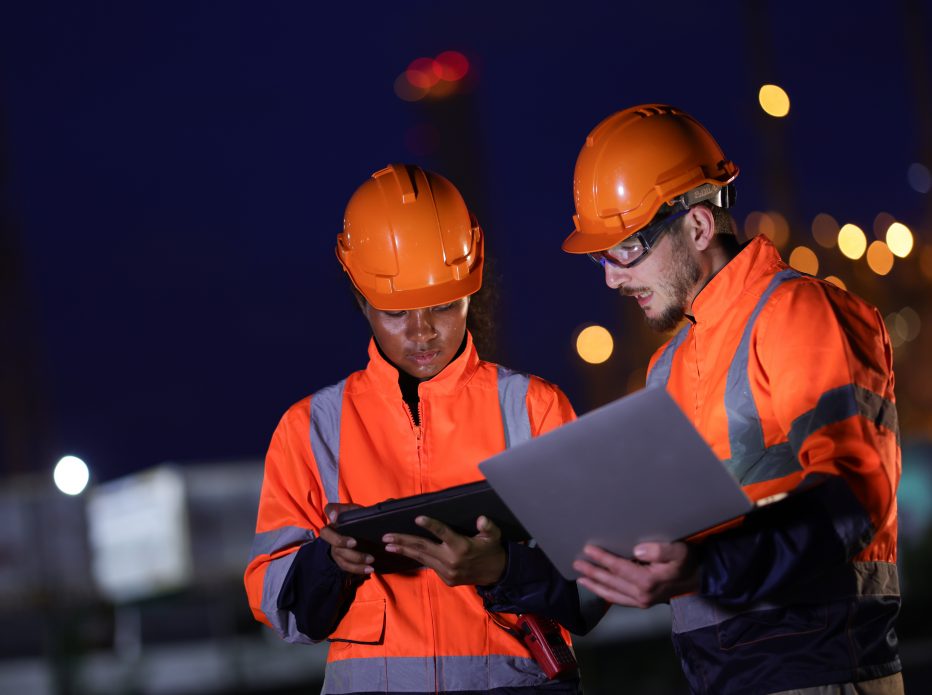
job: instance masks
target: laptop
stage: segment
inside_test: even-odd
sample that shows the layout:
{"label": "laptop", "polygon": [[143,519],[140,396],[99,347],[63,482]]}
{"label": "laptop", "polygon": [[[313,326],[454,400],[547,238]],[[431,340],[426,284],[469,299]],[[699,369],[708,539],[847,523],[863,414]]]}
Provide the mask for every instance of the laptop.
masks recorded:
{"label": "laptop", "polygon": [[664,388],[645,389],[594,410],[546,434],[506,450],[478,464],[480,469],[496,492],[564,577],[571,580],[579,576],[572,566],[586,544],[594,544],[620,556],[632,558],[634,546],[643,541],[678,541],[750,512],[755,506]]}

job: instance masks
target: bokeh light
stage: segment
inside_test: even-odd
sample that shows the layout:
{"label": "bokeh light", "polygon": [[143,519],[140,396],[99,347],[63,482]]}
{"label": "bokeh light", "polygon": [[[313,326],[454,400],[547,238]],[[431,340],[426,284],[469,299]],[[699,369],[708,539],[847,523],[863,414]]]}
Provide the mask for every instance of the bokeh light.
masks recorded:
{"label": "bokeh light", "polygon": [[433,63],[432,68],[437,76],[442,80],[453,82],[463,79],[469,71],[469,61],[463,54],[457,51],[444,51],[437,56]]}
{"label": "bokeh light", "polygon": [[591,364],[599,364],[607,361],[613,352],[614,342],[608,330],[598,325],[591,325],[581,330],[576,341],[576,348],[580,358]]}
{"label": "bokeh light", "polygon": [[834,285],[842,289],[847,289],[846,284],[839,278],[837,276],[829,275],[824,278],[825,281]]}
{"label": "bokeh light", "polygon": [[892,269],[894,261],[894,257],[886,243],[879,240],[874,240],[867,249],[867,261],[868,265],[873,272],[882,276],[887,275]]}
{"label": "bokeh light", "polygon": [[907,257],[913,248],[914,242],[913,235],[910,229],[905,225],[899,222],[893,222],[887,229],[885,237],[886,243],[892,253],[896,256],[903,258]]}
{"label": "bokeh light", "polygon": [[866,236],[861,228],[851,223],[847,223],[840,228],[837,239],[839,248],[842,254],[853,260],[859,259],[864,254],[867,247],[867,243]]}
{"label": "bokeh light", "polygon": [[814,251],[804,246],[799,246],[792,251],[789,257],[789,265],[795,269],[803,273],[814,276],[818,274],[819,263],[818,259]]}
{"label": "bokeh light", "polygon": [[749,239],[761,234],[768,238],[779,248],[785,246],[789,240],[789,225],[784,216],[776,211],[763,212],[753,211],[746,217],[744,230],[745,236]]}
{"label": "bokeh light", "polygon": [[768,115],[779,118],[787,115],[790,109],[790,101],[788,95],[781,87],[771,84],[764,84],[759,91],[759,102],[761,107]]}
{"label": "bokeh light", "polygon": [[61,458],[56,465],[53,471],[53,480],[57,488],[62,492],[68,495],[77,495],[84,491],[89,481],[89,470],[84,461],[75,456],[68,455]]}
{"label": "bokeh light", "polygon": [[916,339],[920,333],[921,325],[920,315],[911,307],[904,307],[899,313],[901,318],[905,323],[905,332],[904,337],[906,341],[910,341]]}
{"label": "bokeh light", "polygon": [[409,80],[406,72],[402,72],[396,79],[394,83],[394,90],[396,95],[404,101],[413,102],[417,101],[425,97],[429,90],[422,87],[418,87],[412,84]]}
{"label": "bokeh light", "polygon": [[872,228],[874,238],[879,239],[884,239],[886,232],[890,225],[896,222],[896,218],[891,214],[881,211],[875,217]]}
{"label": "bokeh light", "polygon": [[932,280],[932,246],[923,246],[919,253],[919,262],[920,270],[927,279]]}
{"label": "bokeh light", "polygon": [[910,165],[907,172],[907,179],[911,188],[917,192],[924,194],[932,190],[932,173],[926,165],[917,162]]}
{"label": "bokeh light", "polygon": [[410,63],[405,73],[408,80],[413,86],[424,89],[429,89],[435,85],[440,79],[437,73],[434,69],[434,59],[423,57],[416,59]]}
{"label": "bokeh light", "polygon": [[836,245],[839,226],[836,220],[830,215],[826,213],[818,213],[813,220],[811,228],[813,238],[817,244],[825,248],[831,248]]}

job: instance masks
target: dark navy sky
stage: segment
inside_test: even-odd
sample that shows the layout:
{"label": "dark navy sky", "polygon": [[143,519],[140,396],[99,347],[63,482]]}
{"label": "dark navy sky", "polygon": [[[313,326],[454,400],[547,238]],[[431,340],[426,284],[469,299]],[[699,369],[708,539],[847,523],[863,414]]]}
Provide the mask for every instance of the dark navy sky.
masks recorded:
{"label": "dark navy sky", "polygon": [[[392,161],[409,160],[448,174],[447,159],[410,150],[405,138],[433,112],[395,96],[392,85],[411,60],[454,48],[471,58],[476,86],[456,117],[431,121],[443,140],[469,142],[473,180],[455,182],[473,194],[500,276],[499,358],[561,384],[582,412],[607,395],[595,382],[621,383],[660,340],[645,337],[635,308],[605,290],[591,264],[558,251],[570,227],[572,164],[587,132],[602,118],[621,107],[652,101],[674,103],[701,119],[740,168],[738,218],[782,204],[772,175],[790,192],[800,242],[818,211],[869,229],[875,214],[885,210],[917,229],[926,199],[907,185],[906,169],[920,158],[919,112],[905,28],[929,19],[907,15],[909,3],[779,2],[753,17],[742,3],[565,3],[545,13],[542,3],[472,3],[157,2],[8,2],[0,13],[0,120],[5,169],[4,214],[19,251],[21,305],[35,311],[33,360],[49,457],[71,452],[84,457],[98,481],[163,462],[259,457],[282,411],[293,401],[365,364],[366,326],[354,311],[332,251],[348,195],[373,171]],[[593,320],[630,339],[603,370],[579,367],[570,349],[574,329]],[[766,81],[782,85],[793,100],[790,117],[778,123],[760,114],[756,91]]]}

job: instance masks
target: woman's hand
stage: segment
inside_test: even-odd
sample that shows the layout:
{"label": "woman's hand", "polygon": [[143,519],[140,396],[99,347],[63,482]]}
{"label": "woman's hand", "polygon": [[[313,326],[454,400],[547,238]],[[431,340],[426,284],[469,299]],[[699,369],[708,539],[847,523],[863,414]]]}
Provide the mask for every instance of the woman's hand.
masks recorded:
{"label": "woman's hand", "polygon": [[[354,550],[357,540],[339,534],[329,525],[320,530],[319,536],[331,546],[330,555],[340,569],[348,573],[359,575],[370,575],[374,570],[372,566],[374,559],[371,555]],[[359,508],[360,505],[332,503],[325,506],[324,511],[331,523],[336,521],[340,513],[352,509]]]}
{"label": "woman's hand", "polygon": [[390,533],[383,536],[387,551],[408,557],[433,570],[448,586],[465,585],[482,585],[493,584],[501,578],[507,564],[507,555],[501,541],[501,532],[493,522],[484,516],[479,516],[476,523],[477,535],[471,537],[460,535],[438,520],[421,516],[414,522],[436,537],[437,541],[413,535]]}

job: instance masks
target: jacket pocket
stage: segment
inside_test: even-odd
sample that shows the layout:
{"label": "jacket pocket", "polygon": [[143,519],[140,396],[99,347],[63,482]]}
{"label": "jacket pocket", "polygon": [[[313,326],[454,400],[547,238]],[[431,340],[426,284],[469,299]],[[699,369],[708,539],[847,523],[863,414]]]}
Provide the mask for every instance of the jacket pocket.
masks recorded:
{"label": "jacket pocket", "polygon": [[815,633],[826,629],[828,624],[827,609],[823,606],[796,606],[753,611],[724,620],[717,628],[720,649],[727,650],[747,646],[773,639],[790,637]]}
{"label": "jacket pocket", "polygon": [[376,645],[384,642],[386,603],[385,599],[354,601],[337,627],[327,640],[333,643],[337,642]]}

